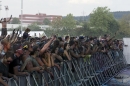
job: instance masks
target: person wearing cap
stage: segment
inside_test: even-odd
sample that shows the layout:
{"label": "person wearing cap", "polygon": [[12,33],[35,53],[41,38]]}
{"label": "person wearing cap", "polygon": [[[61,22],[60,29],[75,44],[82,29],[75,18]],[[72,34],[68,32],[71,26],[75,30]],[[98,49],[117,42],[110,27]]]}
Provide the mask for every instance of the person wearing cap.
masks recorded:
{"label": "person wearing cap", "polygon": [[31,57],[31,55],[30,55],[33,50],[33,47],[30,42],[25,42],[22,47],[24,55],[23,54],[21,61],[22,59],[23,65],[21,67],[21,71],[34,72],[32,71],[42,72],[43,71],[42,67],[35,65]]}
{"label": "person wearing cap", "polygon": [[20,45],[13,45],[15,46],[14,49],[14,53],[12,59],[13,57],[13,61],[10,63],[9,68],[9,72],[16,75],[28,75],[28,72],[22,72],[20,71],[21,63],[20,65],[21,58],[23,54],[23,51]]}

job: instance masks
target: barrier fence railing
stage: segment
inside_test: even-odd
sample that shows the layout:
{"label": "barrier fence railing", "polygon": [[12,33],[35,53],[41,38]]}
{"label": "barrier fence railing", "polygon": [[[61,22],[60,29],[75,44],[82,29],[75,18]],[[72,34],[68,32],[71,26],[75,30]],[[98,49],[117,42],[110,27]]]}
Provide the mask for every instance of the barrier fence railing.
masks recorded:
{"label": "barrier fence railing", "polygon": [[[95,54],[86,56],[85,58],[81,58],[77,59],[73,58],[72,61],[66,61],[59,64],[61,68],[61,69],[56,68],[58,67],[53,67],[48,70],[51,71],[53,73],[54,77],[53,77],[46,71],[42,72],[44,73],[40,73],[34,72],[32,73],[28,76],[19,76],[19,80],[17,81],[12,78],[8,81],[9,86],[102,86],[112,77],[118,73],[123,69],[126,68],[127,64],[122,51],[120,50],[112,50],[107,53],[96,52]],[[0,86],[2,86],[1,84]]]}

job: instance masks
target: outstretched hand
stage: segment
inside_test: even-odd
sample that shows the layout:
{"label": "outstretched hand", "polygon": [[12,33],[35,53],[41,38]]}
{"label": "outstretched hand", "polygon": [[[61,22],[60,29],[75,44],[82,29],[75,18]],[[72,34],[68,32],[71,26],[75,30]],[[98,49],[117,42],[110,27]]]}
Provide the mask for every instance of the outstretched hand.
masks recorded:
{"label": "outstretched hand", "polygon": [[56,35],[54,35],[51,37],[54,41],[56,39]]}
{"label": "outstretched hand", "polygon": [[15,28],[13,31],[13,34],[15,34]]}

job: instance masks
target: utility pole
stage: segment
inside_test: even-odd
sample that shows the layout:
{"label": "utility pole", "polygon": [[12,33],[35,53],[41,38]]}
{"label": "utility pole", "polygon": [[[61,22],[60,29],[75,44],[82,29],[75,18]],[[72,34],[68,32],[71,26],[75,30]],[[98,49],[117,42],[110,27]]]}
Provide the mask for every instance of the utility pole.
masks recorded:
{"label": "utility pole", "polygon": [[1,9],[2,5],[2,1],[0,1],[0,19],[1,17],[1,13],[2,7]]}
{"label": "utility pole", "polygon": [[22,33],[23,27],[22,28],[23,22],[23,0],[21,0],[21,35],[22,37]]}

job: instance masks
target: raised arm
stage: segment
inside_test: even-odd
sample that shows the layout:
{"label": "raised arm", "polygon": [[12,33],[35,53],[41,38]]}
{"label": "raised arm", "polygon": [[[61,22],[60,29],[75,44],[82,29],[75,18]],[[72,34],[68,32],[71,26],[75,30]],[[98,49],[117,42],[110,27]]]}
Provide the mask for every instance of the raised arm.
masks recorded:
{"label": "raised arm", "polygon": [[3,18],[1,18],[0,23],[2,23]]}
{"label": "raised arm", "polygon": [[7,19],[7,22],[11,22],[10,21],[12,17],[12,14],[11,17],[10,17],[8,21]]}
{"label": "raised arm", "polygon": [[45,51],[50,45],[55,38],[55,36],[53,36],[43,47],[40,51],[40,53],[41,55],[44,51],[45,53]]}

